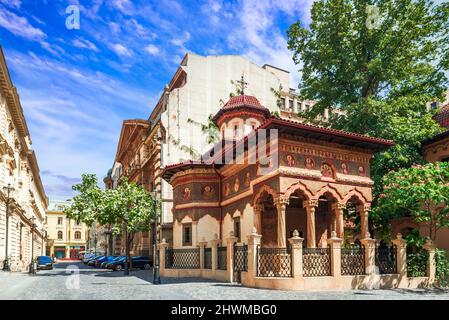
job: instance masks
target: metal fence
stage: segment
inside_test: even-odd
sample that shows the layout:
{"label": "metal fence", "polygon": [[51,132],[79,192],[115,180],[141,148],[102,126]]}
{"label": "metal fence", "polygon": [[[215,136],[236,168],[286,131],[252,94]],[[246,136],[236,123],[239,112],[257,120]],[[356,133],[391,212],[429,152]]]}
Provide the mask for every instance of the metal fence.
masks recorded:
{"label": "metal fence", "polygon": [[397,274],[397,250],[396,246],[392,245],[390,246],[382,246],[376,247],[375,252],[375,263],[379,270],[379,274]]}
{"label": "metal fence", "polygon": [[239,245],[235,244],[234,247],[234,259],[233,263],[234,267],[234,281],[237,282],[241,282],[241,272],[243,271],[247,271],[248,249],[248,245],[244,244],[243,245]]}
{"label": "metal fence", "polygon": [[172,249],[166,248],[165,264],[165,268],[170,269],[199,269],[200,265],[200,248],[184,249]]}
{"label": "metal fence", "polygon": [[220,270],[227,270],[227,247],[217,247],[217,269]]}
{"label": "metal fence", "polygon": [[212,269],[212,249],[210,248],[204,248],[204,269]]}
{"label": "metal fence", "polygon": [[290,250],[283,248],[263,248],[257,247],[257,277],[292,277],[292,258]]}
{"label": "metal fence", "polygon": [[341,249],[341,275],[365,275],[365,250],[363,246],[362,247],[344,248]]}
{"label": "metal fence", "polygon": [[330,252],[330,248],[303,248],[303,277],[326,276],[331,276]]}

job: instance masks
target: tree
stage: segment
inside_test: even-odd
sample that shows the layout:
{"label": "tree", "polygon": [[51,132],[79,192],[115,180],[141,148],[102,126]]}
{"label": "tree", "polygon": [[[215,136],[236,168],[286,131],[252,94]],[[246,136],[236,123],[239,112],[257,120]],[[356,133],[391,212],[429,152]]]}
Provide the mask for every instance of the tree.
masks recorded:
{"label": "tree", "polygon": [[443,162],[425,164],[424,166],[416,165],[411,168],[402,169],[396,172],[391,172],[384,177],[384,193],[380,195],[379,207],[385,212],[390,212],[393,214],[401,214],[405,212],[411,216],[415,223],[425,223],[429,238],[435,242],[438,229],[444,227],[449,227],[449,163]]}
{"label": "tree", "polygon": [[[117,188],[106,190],[104,200],[104,210],[98,218],[99,223],[104,224],[109,223],[113,225],[112,231],[115,235],[124,233],[125,241],[126,254],[129,262],[129,248],[134,238],[135,233],[149,231],[152,220],[156,221],[155,219],[157,214],[154,210],[155,199],[142,187],[133,182],[129,182],[127,178],[123,176]],[[124,265],[126,269],[127,264]]]}
{"label": "tree", "polygon": [[[419,152],[420,142],[440,132],[440,127],[432,120],[435,110],[426,109],[426,102],[440,99],[448,81],[445,75],[449,65],[449,3],[436,4],[429,0],[322,0],[314,2],[311,13],[312,21],[308,29],[299,21],[288,29],[288,48],[293,51],[294,62],[299,65],[302,76],[299,93],[305,98],[317,100],[317,104],[304,115],[313,123],[329,109],[330,122],[334,128],[395,140],[396,146],[375,156],[372,162],[371,175],[375,183],[374,195],[378,196],[382,190],[382,178],[388,171],[401,169],[424,161]],[[382,224],[386,221],[376,221]]]}
{"label": "tree", "polygon": [[[140,232],[149,231],[151,221],[157,217],[154,209],[155,199],[142,187],[133,182],[130,183],[126,177],[121,178],[120,182],[117,188],[104,191],[97,186],[98,180],[94,174],[82,174],[82,183],[74,185],[72,189],[79,192],[73,199],[72,205],[64,210],[68,217],[85,223],[91,225],[97,222],[102,225],[111,225],[113,234],[125,234],[125,239],[126,255],[129,262],[129,247],[132,242],[136,232]],[[125,267],[127,271],[127,263]]]}
{"label": "tree", "polygon": [[82,221],[88,225],[92,225],[100,214],[104,200],[104,191],[98,187],[98,180],[95,174],[83,174],[81,183],[73,185],[71,188],[79,193],[73,197],[71,206],[65,208],[64,212],[68,218],[75,219],[78,223]]}

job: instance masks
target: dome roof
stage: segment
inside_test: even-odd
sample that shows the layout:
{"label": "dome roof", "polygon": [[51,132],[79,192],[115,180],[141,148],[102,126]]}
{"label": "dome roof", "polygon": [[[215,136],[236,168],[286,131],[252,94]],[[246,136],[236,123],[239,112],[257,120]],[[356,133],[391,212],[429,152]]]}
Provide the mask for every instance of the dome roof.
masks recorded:
{"label": "dome roof", "polygon": [[223,106],[213,118],[212,120],[217,123],[217,122],[221,117],[224,114],[228,112],[240,109],[248,109],[248,110],[256,113],[261,114],[267,118],[271,115],[270,111],[266,107],[262,106],[258,99],[253,96],[243,95],[234,96],[230,98],[228,102]]}

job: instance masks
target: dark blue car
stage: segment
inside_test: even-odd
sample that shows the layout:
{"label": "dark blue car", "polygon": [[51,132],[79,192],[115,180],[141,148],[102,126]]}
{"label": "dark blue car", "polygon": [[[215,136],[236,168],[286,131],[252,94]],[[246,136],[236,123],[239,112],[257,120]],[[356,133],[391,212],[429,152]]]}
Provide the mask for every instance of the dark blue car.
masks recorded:
{"label": "dark blue car", "polygon": [[53,269],[53,260],[51,257],[47,256],[38,256],[36,260],[37,262],[37,270],[49,270]]}
{"label": "dark blue car", "polygon": [[99,267],[105,262],[111,262],[117,257],[119,256],[104,256],[100,258],[94,261],[96,262],[94,263],[95,267]]}

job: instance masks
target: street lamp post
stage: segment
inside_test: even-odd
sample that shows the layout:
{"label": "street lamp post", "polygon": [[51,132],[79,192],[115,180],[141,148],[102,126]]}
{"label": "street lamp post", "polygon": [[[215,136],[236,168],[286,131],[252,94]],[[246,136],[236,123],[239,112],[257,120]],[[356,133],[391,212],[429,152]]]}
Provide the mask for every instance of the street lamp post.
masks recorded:
{"label": "street lamp post", "polygon": [[42,227],[41,231],[42,239],[42,256],[45,256],[46,243],[46,239],[47,237],[45,227]]}
{"label": "street lamp post", "polygon": [[127,231],[128,223],[128,215],[126,212],[124,217],[125,227],[125,260],[124,275],[129,275],[129,271],[128,260],[129,253],[128,236],[128,229]]}
{"label": "street lamp post", "polygon": [[154,195],[153,202],[153,207],[155,218],[154,216],[153,231],[153,255],[154,259],[153,274],[153,284],[161,284],[161,281],[159,271],[159,265],[158,244],[157,233],[158,221],[158,217],[156,197]]}
{"label": "street lamp post", "polygon": [[31,219],[32,223],[31,230],[31,261],[29,271],[30,274],[35,274],[34,261],[34,231],[36,227],[35,220],[37,219],[33,216]]}
{"label": "street lamp post", "polygon": [[8,242],[9,222],[9,209],[11,200],[10,193],[14,191],[15,189],[11,186],[10,182],[7,187],[4,187],[4,191],[6,194],[6,215],[5,236],[5,258],[3,267],[3,271],[9,271],[8,252]]}

